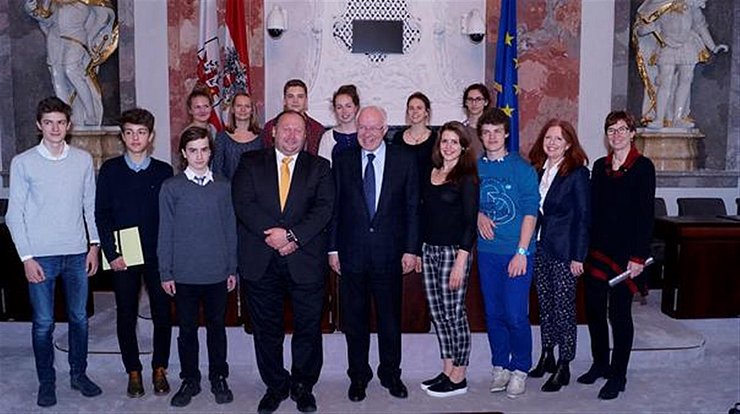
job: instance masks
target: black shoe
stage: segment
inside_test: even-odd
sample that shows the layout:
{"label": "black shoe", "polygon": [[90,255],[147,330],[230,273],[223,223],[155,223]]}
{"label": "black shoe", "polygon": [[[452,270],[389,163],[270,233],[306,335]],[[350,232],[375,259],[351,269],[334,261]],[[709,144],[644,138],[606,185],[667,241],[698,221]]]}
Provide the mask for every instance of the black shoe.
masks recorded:
{"label": "black shoe", "polygon": [[588,371],[577,378],[577,382],[583,384],[593,384],[597,379],[602,378],[606,378],[607,374],[607,369],[593,364]]}
{"label": "black shoe", "polygon": [[547,347],[542,349],[542,353],[538,362],[534,369],[531,370],[528,374],[529,377],[534,378],[538,378],[543,377],[545,373],[554,373],[556,369],[556,362],[554,357],[553,348]]}
{"label": "black shoe", "polygon": [[388,381],[381,381],[381,385],[389,390],[391,395],[397,398],[408,398],[408,391],[405,385],[400,378],[394,378]]}
{"label": "black shoe", "polygon": [[200,382],[194,379],[184,379],[179,389],[176,393],[171,400],[170,405],[177,407],[184,407],[188,405],[191,401],[192,397],[198,395],[201,391]]}
{"label": "black shoe", "polygon": [[556,392],[560,390],[563,386],[568,386],[570,379],[569,362],[565,361],[560,361],[557,366],[555,373],[550,376],[548,380],[544,383],[541,389],[544,392]]}
{"label": "black shoe", "polygon": [[350,401],[357,402],[364,400],[366,397],[366,391],[367,383],[362,381],[352,381],[348,390],[348,397]]}
{"label": "black shoe", "polygon": [[85,373],[80,375],[71,379],[70,385],[73,390],[80,391],[81,394],[86,397],[92,397],[102,394],[102,389],[89,379]]}
{"label": "black shoe", "polygon": [[609,400],[614,399],[618,397],[619,393],[625,390],[626,380],[624,379],[608,379],[604,386],[599,390],[598,398],[604,400]]}
{"label": "black shoe", "polygon": [[279,393],[269,389],[265,394],[260,401],[258,405],[258,414],[270,414],[278,409],[282,401],[288,398],[288,394],[287,389],[285,392]]}
{"label": "black shoe", "polygon": [[296,402],[296,407],[298,411],[303,412],[315,412],[317,409],[316,400],[310,389],[306,388],[303,384],[297,383],[292,386],[290,394],[291,399]]}
{"label": "black shoe", "polygon": [[421,389],[426,391],[430,387],[434,385],[449,379],[447,375],[442,372],[435,377],[424,381],[421,384]]}
{"label": "black shoe", "polygon": [[463,394],[467,392],[467,382],[465,378],[461,382],[457,383],[453,382],[447,377],[442,381],[429,387],[426,391],[428,395],[436,397],[448,397]]}
{"label": "black shoe", "polygon": [[211,391],[214,395],[216,403],[221,404],[229,403],[233,401],[233,393],[229,388],[225,377],[219,375],[217,378],[211,381]]}
{"label": "black shoe", "polygon": [[41,407],[47,407],[54,406],[57,402],[55,387],[54,383],[41,383],[38,390],[37,401],[37,405]]}

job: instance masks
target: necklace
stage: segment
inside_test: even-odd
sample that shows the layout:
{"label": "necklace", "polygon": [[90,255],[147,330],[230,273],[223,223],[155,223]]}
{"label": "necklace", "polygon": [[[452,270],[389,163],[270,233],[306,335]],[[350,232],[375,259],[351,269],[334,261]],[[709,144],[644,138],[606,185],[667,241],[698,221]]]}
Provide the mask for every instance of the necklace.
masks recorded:
{"label": "necklace", "polygon": [[408,129],[404,132],[405,137],[407,138],[407,142],[414,143],[411,145],[417,145],[424,141],[428,136],[430,131],[429,130],[425,130],[425,131],[418,135],[413,135],[410,131],[412,130]]}

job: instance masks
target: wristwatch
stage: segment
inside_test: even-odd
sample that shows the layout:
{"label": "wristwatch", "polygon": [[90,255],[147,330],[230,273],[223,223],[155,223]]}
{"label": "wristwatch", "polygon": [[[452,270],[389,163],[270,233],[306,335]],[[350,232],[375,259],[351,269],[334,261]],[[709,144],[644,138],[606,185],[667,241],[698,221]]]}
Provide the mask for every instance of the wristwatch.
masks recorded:
{"label": "wristwatch", "polygon": [[294,242],[297,244],[298,244],[298,240],[292,230],[287,230],[286,235],[286,239],[290,242]]}
{"label": "wristwatch", "polygon": [[517,254],[525,256],[529,256],[530,253],[529,252],[527,249],[520,247],[519,246],[515,254]]}

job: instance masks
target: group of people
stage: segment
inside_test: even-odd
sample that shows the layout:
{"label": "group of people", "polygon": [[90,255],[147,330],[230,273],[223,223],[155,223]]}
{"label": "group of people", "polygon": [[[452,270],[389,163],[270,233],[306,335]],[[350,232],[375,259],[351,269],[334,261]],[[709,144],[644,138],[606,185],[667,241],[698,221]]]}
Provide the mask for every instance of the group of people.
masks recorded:
{"label": "group of people", "polygon": [[[626,270],[639,277],[647,257],[652,229],[655,177],[653,164],[632,145],[637,124],[629,113],[614,110],[604,121],[609,153],[595,162],[589,178],[588,161],[570,122],[554,119],[544,125],[527,159],[507,150],[509,119],[502,110],[490,106],[489,90],[482,83],[469,86],[462,96],[467,120],[447,122],[437,129],[430,127],[431,101],[419,91],[407,99],[407,126],[388,140],[387,112],[379,106],[361,106],[356,87],[343,84],[331,98],[338,124],[329,131],[307,115],[307,86],[297,78],[284,84],[284,110],[260,129],[249,94],[234,96],[224,132],[209,131],[210,97],[195,90],[187,100],[191,122],[180,135],[179,151],[184,161],[184,171],[173,176],[172,167],[149,156],[154,136],[154,116],[140,107],[123,112],[119,121],[125,153],[102,164],[96,184],[91,157],[63,140],[70,127],[71,107],[54,97],[40,101],[36,114],[42,142],[12,159],[7,222],[25,269],[33,310],[33,346],[39,382],[38,406],[56,404],[52,341],[54,284],[58,278],[65,286],[69,319],[71,387],[89,397],[103,392],[86,374],[87,338],[87,277],[97,272],[99,248],[112,269],[117,310],[117,333],[131,398],[145,395],[136,331],[138,296],[143,280],[149,295],[154,331],[151,381],[155,395],[170,392],[167,374],[172,327],[170,305],[176,303],[181,385],[170,401],[172,406],[184,407],[201,391],[198,352],[199,305],[207,329],[208,377],[216,403],[231,403],[225,323],[227,293],[242,283],[253,330],[256,363],[266,390],[257,407],[260,413],[274,412],[289,395],[302,413],[318,409],[313,391],[323,364],[321,324],[328,268],[339,274],[341,328],[346,336],[350,401],[363,401],[374,371],[369,364],[371,302],[375,309],[379,354],[378,379],[394,398],[407,398],[408,390],[401,378],[401,326],[402,274],[420,271],[439,347],[440,373],[419,385],[429,396],[446,397],[467,393],[466,369],[470,360],[471,335],[464,303],[475,254],[485,308],[493,378],[489,390],[515,398],[526,392],[526,378],[552,374],[541,388],[549,393],[569,384],[576,343],[576,278],[585,273],[587,314],[594,365],[577,380],[587,385],[606,377],[598,398],[613,399],[624,389],[632,339],[631,296],[637,289],[632,279],[609,288],[608,280]],[[533,370],[528,298],[533,279],[536,283],[542,324],[542,356]],[[128,265],[119,248],[122,229],[137,227],[145,264]],[[290,371],[283,366],[284,303],[286,296],[292,303],[294,323]],[[610,358],[607,320],[611,321],[614,347]]]}

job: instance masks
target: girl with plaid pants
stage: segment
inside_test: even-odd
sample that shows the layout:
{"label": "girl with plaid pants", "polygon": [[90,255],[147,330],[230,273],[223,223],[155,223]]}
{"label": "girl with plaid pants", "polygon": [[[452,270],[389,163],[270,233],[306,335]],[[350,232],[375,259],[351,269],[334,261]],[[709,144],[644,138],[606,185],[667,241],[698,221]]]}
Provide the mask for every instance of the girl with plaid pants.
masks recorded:
{"label": "girl with plaid pants", "polygon": [[470,148],[471,139],[465,127],[460,122],[454,121],[443,125],[433,149],[432,158],[433,169],[424,173],[422,189],[422,255],[425,290],[440,349],[440,356],[443,362],[442,372],[435,377],[422,382],[421,386],[430,396],[445,397],[462,394],[467,391],[465,372],[469,361],[470,347],[470,332],[465,307],[465,300],[472,257],[470,253],[476,238],[476,224],[478,208],[478,190],[475,154]]}

